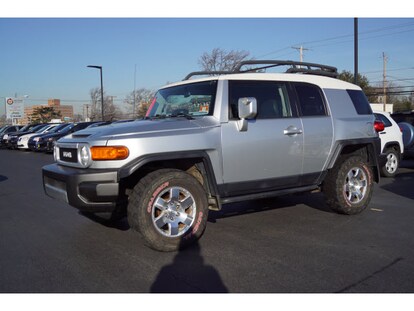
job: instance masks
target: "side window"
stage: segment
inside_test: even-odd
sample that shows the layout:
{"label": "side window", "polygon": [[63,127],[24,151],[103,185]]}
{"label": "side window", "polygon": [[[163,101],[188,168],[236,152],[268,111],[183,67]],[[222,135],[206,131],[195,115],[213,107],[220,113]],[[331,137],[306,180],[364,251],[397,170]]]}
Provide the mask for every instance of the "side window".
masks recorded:
{"label": "side window", "polygon": [[372,114],[372,110],[367,99],[365,95],[362,91],[358,90],[346,90],[349,95],[358,114],[363,115],[367,115]]}
{"label": "side window", "polygon": [[234,80],[229,82],[229,93],[230,115],[230,119],[238,119],[237,109],[238,111],[238,99],[244,97],[255,97],[257,101],[257,119],[266,119],[279,118],[292,117],[292,113],[286,84],[272,81],[238,81]]}
{"label": "side window", "polygon": [[381,114],[374,113],[375,116],[377,120],[381,121],[383,122],[385,127],[391,127],[392,125],[391,121],[385,116]]}
{"label": "side window", "polygon": [[324,101],[320,89],[316,86],[311,84],[301,83],[295,83],[295,89],[298,96],[300,109],[302,116],[327,116],[327,111],[325,107]]}

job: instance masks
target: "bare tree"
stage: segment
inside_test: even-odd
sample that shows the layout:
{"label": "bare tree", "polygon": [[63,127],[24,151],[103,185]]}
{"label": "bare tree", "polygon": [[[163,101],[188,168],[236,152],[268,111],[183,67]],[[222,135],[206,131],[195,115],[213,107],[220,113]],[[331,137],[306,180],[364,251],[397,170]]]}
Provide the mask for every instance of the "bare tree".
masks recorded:
{"label": "bare tree", "polygon": [[201,67],[203,71],[231,71],[235,69],[238,64],[242,61],[247,60],[251,52],[245,51],[239,51],[233,50],[229,51],[219,48],[215,48],[209,53],[205,52],[199,59],[198,62]]}
{"label": "bare tree", "polygon": [[131,107],[130,111],[133,118],[146,116],[145,115],[147,110],[148,109],[152,99],[153,99],[155,92],[151,90],[145,88],[141,88],[139,89],[131,92],[127,97],[125,102],[131,106]]}
{"label": "bare tree", "polygon": [[89,116],[91,121],[96,121],[101,119],[101,95],[100,88],[94,88],[90,90],[91,103],[90,112]]}
{"label": "bare tree", "polygon": [[106,96],[104,99],[104,121],[112,121],[116,120],[121,119],[123,118],[121,110],[114,104],[114,99],[113,101],[114,96]]}

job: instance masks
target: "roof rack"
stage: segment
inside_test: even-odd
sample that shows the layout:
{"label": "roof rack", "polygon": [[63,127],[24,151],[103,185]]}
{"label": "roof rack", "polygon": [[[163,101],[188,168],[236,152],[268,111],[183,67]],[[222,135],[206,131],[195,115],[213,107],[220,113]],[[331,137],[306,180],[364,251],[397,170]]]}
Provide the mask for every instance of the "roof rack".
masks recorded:
{"label": "roof rack", "polygon": [[203,75],[213,75],[228,74],[235,73],[231,71],[195,71],[197,72],[192,72],[187,75],[183,80],[187,80],[194,76]]}
{"label": "roof rack", "polygon": [[[336,67],[313,63],[291,61],[281,60],[249,60],[240,62],[236,68],[232,71],[202,71],[192,72],[187,75],[183,80],[187,80],[194,76],[199,75],[213,75],[228,74],[243,73],[254,72],[270,68],[281,66],[290,66],[290,68],[286,70],[286,73],[297,73],[319,75],[331,77],[336,78],[338,77],[338,72]],[[248,68],[242,71],[242,67],[247,66],[251,66],[254,65],[265,65],[263,66]]]}

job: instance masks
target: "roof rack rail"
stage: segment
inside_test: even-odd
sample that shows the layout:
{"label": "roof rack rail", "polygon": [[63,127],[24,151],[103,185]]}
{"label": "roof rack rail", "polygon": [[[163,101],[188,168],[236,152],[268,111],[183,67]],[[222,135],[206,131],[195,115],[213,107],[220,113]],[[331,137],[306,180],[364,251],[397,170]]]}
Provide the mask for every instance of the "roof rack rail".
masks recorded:
{"label": "roof rack rail", "polygon": [[[241,73],[256,71],[269,68],[281,66],[292,66],[285,73],[300,73],[320,75],[332,77],[336,78],[338,75],[337,68],[335,67],[319,64],[313,63],[292,61],[280,60],[249,60],[240,62],[234,71]],[[267,65],[265,66],[256,67],[243,70],[242,71],[242,67],[248,65]]]}
{"label": "roof rack rail", "polygon": [[196,71],[188,74],[182,81],[187,80],[194,76],[201,75],[213,75],[230,74],[235,72],[229,71]]}
{"label": "roof rack rail", "polygon": [[[248,61],[243,61],[238,64],[233,71],[198,71],[189,73],[183,80],[187,80],[194,76],[201,75],[216,75],[227,74],[244,73],[253,72],[265,69],[270,68],[281,66],[290,66],[290,68],[286,70],[286,73],[297,73],[318,75],[331,77],[336,78],[338,77],[338,72],[336,67],[313,63],[281,60],[246,60]],[[242,67],[252,65],[265,65],[263,66],[255,67],[242,70]]]}

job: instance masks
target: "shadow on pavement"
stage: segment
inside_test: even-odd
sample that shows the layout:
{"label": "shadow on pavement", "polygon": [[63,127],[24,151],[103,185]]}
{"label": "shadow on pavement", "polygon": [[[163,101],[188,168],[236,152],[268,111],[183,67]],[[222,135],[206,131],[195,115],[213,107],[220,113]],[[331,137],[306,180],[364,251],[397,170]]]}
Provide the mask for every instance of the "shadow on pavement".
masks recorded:
{"label": "shadow on pavement", "polygon": [[205,264],[200,252],[200,246],[197,242],[190,247],[178,252],[172,263],[163,267],[158,274],[150,289],[150,292],[155,293],[225,293],[229,291],[224,284],[217,270],[212,266]]}
{"label": "shadow on pavement", "polygon": [[8,179],[6,176],[0,175],[0,182],[4,181]]}
{"label": "shadow on pavement", "polygon": [[278,209],[294,207],[297,205],[304,204],[314,209],[329,213],[335,213],[326,205],[323,193],[299,193],[297,194],[287,195],[270,198],[241,202],[224,205],[222,211],[212,212],[209,213],[209,221],[214,222],[218,219],[254,213]]}
{"label": "shadow on pavement", "polygon": [[398,195],[401,196],[414,200],[414,172],[400,172],[394,178],[392,182],[384,185],[379,186],[383,189]]}

